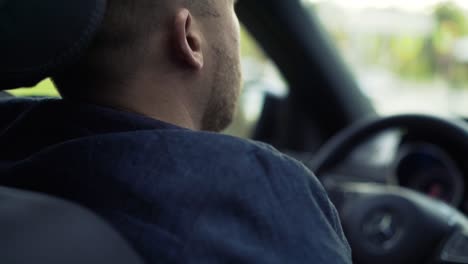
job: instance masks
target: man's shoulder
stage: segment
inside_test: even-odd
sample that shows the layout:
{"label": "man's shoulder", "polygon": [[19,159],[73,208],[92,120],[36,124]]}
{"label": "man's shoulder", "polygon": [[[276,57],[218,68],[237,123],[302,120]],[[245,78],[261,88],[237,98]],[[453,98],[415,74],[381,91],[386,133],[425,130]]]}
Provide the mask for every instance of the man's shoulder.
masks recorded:
{"label": "man's shoulder", "polygon": [[228,160],[230,167],[236,163],[244,161],[247,159],[255,159],[255,161],[264,160],[279,161],[283,161],[287,163],[295,163],[295,161],[282,153],[272,146],[265,143],[218,133],[204,132],[197,132],[185,130],[168,130],[166,131],[158,131],[156,134],[160,141],[169,144],[173,149],[177,149],[186,154],[191,152],[198,153],[203,153],[205,159],[209,157],[216,159],[219,163],[224,159]]}
{"label": "man's shoulder", "polygon": [[325,197],[325,192],[319,181],[304,164],[279,151],[269,144],[216,133],[190,131],[186,130],[167,130],[154,132],[152,141],[150,136],[143,136],[146,140],[146,144],[162,147],[157,153],[164,159],[173,159],[178,168],[184,168],[195,174],[210,171],[204,176],[214,181],[219,180],[224,181],[229,179],[241,182],[256,180],[266,180],[277,186],[296,184],[309,187],[314,196]]}
{"label": "man's shoulder", "polygon": [[[297,179],[304,182],[313,180],[319,185],[312,173],[301,163],[287,156],[268,144],[217,133],[199,132],[182,129],[164,129],[160,130],[147,130],[124,133],[107,134],[85,139],[93,144],[93,150],[102,153],[108,153],[113,156],[117,153],[122,153],[121,157],[127,161],[137,158],[143,167],[151,167],[151,164],[159,164],[163,162],[164,166],[170,165],[175,170],[183,170],[187,173],[194,174],[195,179],[197,174],[203,174],[205,178],[216,178],[227,179],[231,176],[237,180],[250,180],[254,177],[281,178]],[[80,141],[80,146],[87,145]],[[138,157],[145,157],[144,160]]]}
{"label": "man's shoulder", "polygon": [[211,150],[215,151],[221,149],[229,149],[237,153],[249,153],[253,152],[258,153],[264,155],[277,155],[281,153],[272,146],[266,143],[261,142],[249,139],[246,139],[220,133],[206,132],[190,131],[186,130],[184,131],[180,131],[180,137],[184,138],[188,141],[196,143],[198,146],[207,150]]}

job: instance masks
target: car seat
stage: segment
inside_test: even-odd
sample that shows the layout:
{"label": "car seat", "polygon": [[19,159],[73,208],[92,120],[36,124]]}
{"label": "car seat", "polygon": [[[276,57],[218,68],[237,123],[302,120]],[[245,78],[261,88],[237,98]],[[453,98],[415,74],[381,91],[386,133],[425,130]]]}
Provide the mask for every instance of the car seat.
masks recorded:
{"label": "car seat", "polygon": [[[76,264],[80,263],[95,264],[102,263],[125,264],[142,264],[141,259],[123,238],[109,225],[91,212],[77,205],[43,194],[34,193],[23,190],[0,187],[0,263],[5,264],[38,263],[59,264]],[[74,1],[52,0],[0,0],[0,90],[34,86],[35,84],[76,60],[92,39],[105,13],[105,0],[84,0]],[[1,92],[1,101],[8,97],[8,93]]]}

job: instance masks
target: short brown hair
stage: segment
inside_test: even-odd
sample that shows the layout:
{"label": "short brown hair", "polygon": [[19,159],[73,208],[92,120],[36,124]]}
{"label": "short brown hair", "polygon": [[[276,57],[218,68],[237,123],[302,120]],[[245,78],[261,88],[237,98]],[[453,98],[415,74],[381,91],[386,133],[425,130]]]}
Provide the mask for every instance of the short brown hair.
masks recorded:
{"label": "short brown hair", "polygon": [[93,88],[105,89],[105,86],[112,86],[117,85],[130,76],[138,69],[139,62],[145,55],[145,44],[152,32],[157,29],[167,20],[167,8],[170,3],[180,1],[198,11],[200,15],[217,15],[210,8],[210,0],[108,0],[105,18],[100,30],[92,43],[78,63],[59,74],[53,78],[61,95],[65,97],[73,97],[86,96],[94,92]]}

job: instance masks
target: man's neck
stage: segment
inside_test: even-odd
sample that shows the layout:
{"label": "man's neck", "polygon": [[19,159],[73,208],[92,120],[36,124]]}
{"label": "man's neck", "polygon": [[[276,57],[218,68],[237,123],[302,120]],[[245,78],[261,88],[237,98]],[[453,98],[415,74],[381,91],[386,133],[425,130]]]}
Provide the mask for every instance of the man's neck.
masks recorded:
{"label": "man's neck", "polygon": [[176,106],[172,107],[154,107],[150,106],[144,107],[142,105],[122,104],[114,104],[112,107],[116,109],[141,115],[157,120],[192,130],[201,130],[201,126],[196,124],[196,123],[191,116],[189,110],[183,105]]}
{"label": "man's neck", "polygon": [[144,97],[137,97],[127,94],[128,95],[115,96],[89,100],[91,103],[127,112],[138,114],[150,118],[192,130],[201,130],[201,121],[195,121],[202,119],[196,117],[193,113],[192,107],[188,104],[184,102],[183,98],[173,98],[167,95],[154,97],[148,96]]}

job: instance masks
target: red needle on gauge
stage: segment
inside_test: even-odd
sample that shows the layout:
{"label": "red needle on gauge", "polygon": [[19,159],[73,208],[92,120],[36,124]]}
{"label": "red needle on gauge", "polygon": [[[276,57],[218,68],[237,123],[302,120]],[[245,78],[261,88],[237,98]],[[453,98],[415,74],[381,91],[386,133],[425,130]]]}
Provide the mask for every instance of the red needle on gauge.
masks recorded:
{"label": "red needle on gauge", "polygon": [[428,195],[431,197],[441,199],[443,194],[442,186],[440,184],[434,183],[436,184],[431,185]]}

